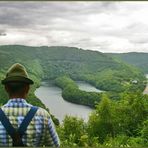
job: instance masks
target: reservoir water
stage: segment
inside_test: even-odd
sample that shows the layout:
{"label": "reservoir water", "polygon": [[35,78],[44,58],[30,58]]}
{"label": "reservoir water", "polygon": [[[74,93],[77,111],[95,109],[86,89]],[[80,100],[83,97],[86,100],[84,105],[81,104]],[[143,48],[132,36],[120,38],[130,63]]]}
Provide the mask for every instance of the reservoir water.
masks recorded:
{"label": "reservoir water", "polygon": [[79,87],[80,90],[83,90],[89,92],[104,92],[100,90],[85,82],[81,81],[76,81],[76,83]]}
{"label": "reservoir water", "polygon": [[[76,116],[84,119],[84,121],[88,121],[89,115],[91,113],[92,109],[86,106],[74,104],[66,101],[62,98],[62,94],[61,96],[62,91],[61,89],[48,83],[44,82],[43,82],[41,86],[35,91],[35,95],[50,109],[50,112],[58,118],[61,123],[65,116],[65,115]],[[88,91],[95,91],[100,92],[96,88],[84,82],[75,82],[78,84],[79,88]]]}

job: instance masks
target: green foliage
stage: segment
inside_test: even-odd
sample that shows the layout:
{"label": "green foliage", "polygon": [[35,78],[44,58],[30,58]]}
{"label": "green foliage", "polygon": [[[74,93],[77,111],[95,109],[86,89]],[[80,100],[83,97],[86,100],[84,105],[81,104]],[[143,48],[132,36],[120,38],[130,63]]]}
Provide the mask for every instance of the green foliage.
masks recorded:
{"label": "green foliage", "polygon": [[124,135],[120,135],[114,138],[109,138],[105,141],[103,145],[105,146],[112,147],[143,147],[143,141],[139,136],[138,138],[130,137]]}
{"label": "green foliage", "polygon": [[129,136],[134,136],[132,135],[138,136],[139,134],[138,130],[137,129],[141,126],[142,126],[143,121],[148,118],[148,106],[147,102],[148,97],[146,95],[142,95],[140,92],[136,92],[134,93],[123,93],[123,94],[121,98],[123,98],[118,102],[117,106],[118,105],[116,109],[117,111],[118,122],[120,122],[120,126],[118,128],[122,129],[122,133],[123,133]]}
{"label": "green foliage", "polygon": [[76,84],[71,78],[66,76],[64,76],[57,78],[55,81],[56,85],[62,88],[62,95],[65,100],[75,103],[89,106],[94,108],[95,107],[95,103],[100,101],[100,99],[102,95],[101,93],[92,92],[88,92],[80,90]]}
{"label": "green foliage", "polygon": [[107,137],[107,136],[111,136],[114,137],[114,120],[112,110],[112,106],[111,102],[107,96],[105,95],[104,95],[100,103],[96,106],[96,110],[95,111],[90,117],[89,124],[89,128],[90,136],[98,137],[100,143],[103,143],[104,141]]}
{"label": "green foliage", "polygon": [[148,118],[147,120],[143,122],[143,126],[141,132],[142,135],[141,136],[144,142],[144,145],[148,146]]}
{"label": "green foliage", "polygon": [[78,87],[74,81],[68,76],[63,76],[61,77],[57,77],[59,78],[55,79],[55,84],[59,87],[63,89],[65,89],[67,87],[72,87],[76,89],[78,89]]}
{"label": "green foliage", "polygon": [[126,93],[122,94],[122,99],[118,101],[114,101],[109,99],[107,95],[103,95],[101,102],[96,105],[96,108],[92,113],[89,118],[89,122],[85,123],[81,119],[74,117],[66,117],[61,125],[58,130],[62,143],[63,147],[67,146],[71,146],[102,147],[144,147],[148,146],[148,111],[147,113],[148,105],[147,107],[148,100],[147,102],[148,97],[139,93],[140,92],[135,92],[135,94],[130,94],[130,96]]}
{"label": "green foliage", "polygon": [[60,128],[60,133],[59,131],[61,142],[62,140],[62,145],[64,146],[68,145],[66,146],[79,146],[77,145],[81,146],[85,145],[85,143],[87,140],[87,135],[85,135],[86,131],[85,126],[85,124],[83,120],[75,117],[66,116],[61,127]]}
{"label": "green foliage", "polygon": [[146,75],[148,72],[148,53],[140,53],[132,52],[130,53],[112,53],[108,54],[108,55],[118,59],[118,60],[123,61],[127,63],[135,66],[142,70]]}
{"label": "green foliage", "polygon": [[[30,76],[36,84],[31,87],[28,97],[28,103],[42,107],[48,110],[46,107],[34,94],[35,89],[40,86],[41,79],[55,80],[56,85],[62,88],[62,95],[64,99],[71,102],[90,106],[91,107],[97,107],[90,116],[88,123],[85,123],[83,120],[76,117],[68,117],[68,115],[60,126],[58,121],[53,115],[52,117],[57,126],[61,141],[63,147],[67,146],[104,147],[106,146],[111,147],[128,147],[132,146],[136,147],[141,146],[148,146],[148,96],[141,93],[144,89],[146,80],[143,73],[138,69],[133,66],[124,63],[105,54],[94,51],[85,51],[77,48],[69,47],[31,47],[14,45],[12,46],[9,45],[5,46],[0,46],[0,79],[4,78],[7,69],[14,63],[18,62],[25,65]],[[122,59],[139,67],[145,72],[147,71],[147,54],[141,54],[139,59],[139,54],[135,53],[134,56],[126,53]],[[90,92],[86,92],[79,89],[74,80],[80,80],[85,81],[100,89],[104,90],[107,92],[100,93]],[[0,83],[0,104],[2,105],[7,102],[8,98],[3,86]],[[137,83],[132,83],[135,79]]]}

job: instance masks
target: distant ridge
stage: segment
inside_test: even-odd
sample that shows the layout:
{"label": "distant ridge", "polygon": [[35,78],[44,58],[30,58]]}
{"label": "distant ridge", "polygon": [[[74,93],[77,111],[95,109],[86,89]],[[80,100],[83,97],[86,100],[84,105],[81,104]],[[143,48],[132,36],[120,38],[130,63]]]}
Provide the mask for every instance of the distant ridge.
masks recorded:
{"label": "distant ridge", "polygon": [[139,68],[146,74],[148,73],[148,53],[140,52],[131,52],[127,53],[107,53],[107,55],[111,56],[120,60],[129,64],[131,64]]}

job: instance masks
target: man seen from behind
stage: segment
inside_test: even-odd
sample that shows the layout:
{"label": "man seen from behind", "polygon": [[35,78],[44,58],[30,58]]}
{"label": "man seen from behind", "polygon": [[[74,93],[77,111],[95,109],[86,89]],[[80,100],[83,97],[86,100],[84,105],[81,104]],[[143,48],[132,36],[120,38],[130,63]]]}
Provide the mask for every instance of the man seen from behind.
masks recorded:
{"label": "man seen from behind", "polygon": [[52,120],[49,114],[45,109],[38,107],[36,107],[26,102],[28,92],[30,88],[30,85],[34,83],[28,76],[27,72],[24,66],[18,63],[15,64],[9,69],[6,75],[6,77],[2,82],[9,97],[9,101],[4,105],[1,107],[0,112],[0,146],[3,147],[20,146],[18,147],[26,146],[33,147],[52,146],[58,147],[60,146],[59,139],[57,134]]}

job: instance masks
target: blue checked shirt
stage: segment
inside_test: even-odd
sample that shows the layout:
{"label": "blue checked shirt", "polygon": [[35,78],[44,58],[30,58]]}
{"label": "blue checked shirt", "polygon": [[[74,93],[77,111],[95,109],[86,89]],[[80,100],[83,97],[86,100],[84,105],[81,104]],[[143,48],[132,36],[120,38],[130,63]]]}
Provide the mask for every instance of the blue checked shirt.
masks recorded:
{"label": "blue checked shirt", "polygon": [[[30,147],[34,147],[51,146],[59,147],[60,145],[59,139],[55,129],[54,125],[50,116],[48,112],[45,110],[41,108],[39,108],[29,125],[25,133],[22,138],[23,143],[28,146]],[[23,120],[26,115],[32,106],[32,105],[27,103],[24,99],[19,98],[15,99],[16,98],[12,99],[11,99],[3,106],[1,108],[5,113],[5,114],[9,119],[14,128],[18,129]],[[0,123],[0,145],[1,147],[5,147],[12,146],[12,138],[9,136],[1,122]]]}

